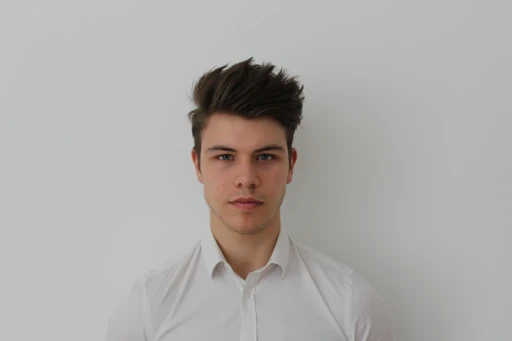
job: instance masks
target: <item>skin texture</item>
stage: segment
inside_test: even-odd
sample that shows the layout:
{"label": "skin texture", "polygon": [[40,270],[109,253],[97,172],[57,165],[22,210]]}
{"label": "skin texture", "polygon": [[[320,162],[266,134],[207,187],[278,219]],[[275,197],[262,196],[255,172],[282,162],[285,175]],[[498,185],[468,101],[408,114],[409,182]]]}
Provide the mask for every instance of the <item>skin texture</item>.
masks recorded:
{"label": "skin texture", "polygon": [[[199,170],[199,155],[192,149],[192,156],[198,181],[204,185],[204,197],[210,209],[210,227],[226,259],[236,273],[245,278],[249,272],[259,269],[266,264],[271,255],[281,228],[280,208],[286,194],[286,185],[292,181],[297,152],[293,147],[291,159],[289,159],[284,128],[276,121],[270,118],[248,119],[230,114],[214,113],[202,133],[201,162]],[[240,197],[252,197],[260,200],[264,203],[253,210],[243,210],[230,203]],[[257,150],[269,146],[277,149],[261,151]]]}

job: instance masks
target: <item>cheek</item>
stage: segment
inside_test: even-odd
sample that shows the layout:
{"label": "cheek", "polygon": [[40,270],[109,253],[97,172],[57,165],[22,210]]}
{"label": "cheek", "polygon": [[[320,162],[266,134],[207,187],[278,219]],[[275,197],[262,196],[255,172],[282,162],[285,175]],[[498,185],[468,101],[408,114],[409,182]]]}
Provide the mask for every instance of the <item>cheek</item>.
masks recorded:
{"label": "cheek", "polygon": [[268,189],[273,192],[281,192],[286,185],[287,177],[288,173],[278,172],[274,172],[276,173],[269,174],[269,175],[266,180]]}
{"label": "cheek", "polygon": [[216,175],[209,177],[205,179],[205,191],[207,191],[209,196],[214,198],[221,199],[225,197],[225,193],[231,188],[229,187],[230,183],[229,180],[225,174],[224,175],[220,174],[216,174]]}

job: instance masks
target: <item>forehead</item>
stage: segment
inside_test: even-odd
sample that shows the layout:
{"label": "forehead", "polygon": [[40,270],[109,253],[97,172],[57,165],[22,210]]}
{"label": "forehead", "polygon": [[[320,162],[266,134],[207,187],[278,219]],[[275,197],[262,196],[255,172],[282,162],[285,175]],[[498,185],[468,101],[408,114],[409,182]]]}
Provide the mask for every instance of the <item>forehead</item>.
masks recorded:
{"label": "forehead", "polygon": [[223,144],[238,149],[255,149],[268,144],[278,144],[284,146],[286,145],[285,129],[276,121],[272,118],[266,117],[251,119],[233,115],[216,113],[210,117],[206,126],[202,133],[202,149],[215,144]]}

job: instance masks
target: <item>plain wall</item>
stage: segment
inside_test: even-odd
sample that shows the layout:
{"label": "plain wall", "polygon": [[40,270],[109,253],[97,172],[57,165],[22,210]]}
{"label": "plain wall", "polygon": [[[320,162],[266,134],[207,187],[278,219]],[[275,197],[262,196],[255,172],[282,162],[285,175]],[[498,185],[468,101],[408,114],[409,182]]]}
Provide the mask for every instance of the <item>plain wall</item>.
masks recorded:
{"label": "plain wall", "polygon": [[386,300],[396,323],[398,341],[510,340],[512,293],[512,216],[512,92],[511,3],[507,1],[88,1],[47,1],[2,1],[0,7],[0,267],[0,340],[104,340],[109,315],[138,277],[150,269],[157,268],[191,246],[208,226],[208,210],[191,161],[192,136],[186,114],[193,107],[189,98],[194,81],[208,69],[254,56],[257,62],[270,61],[299,76],[305,87],[306,100],[303,123],[295,135],[299,156],[296,171],[283,206],[283,223],[296,239],[321,250],[362,274]]}

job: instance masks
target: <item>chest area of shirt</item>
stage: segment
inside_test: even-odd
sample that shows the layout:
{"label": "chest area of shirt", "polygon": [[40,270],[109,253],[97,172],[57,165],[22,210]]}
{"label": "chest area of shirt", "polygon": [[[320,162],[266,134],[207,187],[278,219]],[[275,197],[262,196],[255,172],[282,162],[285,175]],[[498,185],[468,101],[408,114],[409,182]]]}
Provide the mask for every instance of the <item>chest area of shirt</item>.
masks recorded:
{"label": "chest area of shirt", "polygon": [[312,313],[308,311],[296,311],[287,316],[270,312],[264,315],[258,312],[255,316],[249,312],[236,314],[220,311],[215,313],[203,314],[182,320],[175,324],[168,323],[160,327],[153,341],[197,340],[228,341],[349,341],[335,326],[331,326],[327,320],[317,316],[311,317]]}
{"label": "chest area of shirt", "polygon": [[312,277],[292,268],[287,276],[282,277],[278,268],[270,268],[264,273],[250,273],[245,281],[236,280],[229,271],[219,271],[213,280],[205,279],[189,281],[168,292],[162,306],[155,312],[154,337],[149,339],[155,341],[190,340],[229,341],[307,341],[311,340],[334,341],[349,341],[344,328],[345,316],[341,313],[347,302],[343,302],[343,297],[328,291],[324,288],[320,289]]}
{"label": "chest area of shirt", "polygon": [[275,290],[260,292],[254,288],[239,292],[218,292],[215,296],[204,292],[188,302],[184,297],[180,308],[170,311],[157,327],[154,341],[193,340],[228,341],[310,341],[314,340],[331,341],[348,341],[339,325],[336,317],[332,315],[328,307],[321,301],[316,300],[314,296],[303,294],[296,290],[283,291]]}

